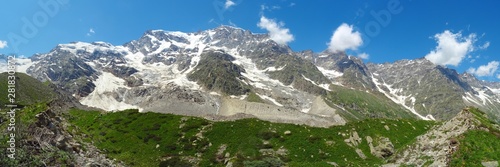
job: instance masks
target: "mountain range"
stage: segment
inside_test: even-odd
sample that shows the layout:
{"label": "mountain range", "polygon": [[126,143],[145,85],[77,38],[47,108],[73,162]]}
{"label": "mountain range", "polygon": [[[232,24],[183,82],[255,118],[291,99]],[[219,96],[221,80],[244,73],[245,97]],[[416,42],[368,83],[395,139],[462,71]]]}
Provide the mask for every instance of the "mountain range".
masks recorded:
{"label": "mountain range", "polygon": [[[116,46],[103,42],[86,43],[80,42],[59,45],[47,53],[17,59],[18,71],[24,72],[41,81],[49,81],[71,94],[83,104],[109,111],[135,108],[141,111],[149,111],[207,117],[218,120],[220,116],[248,115],[272,121],[301,123],[327,126],[372,117],[415,117],[426,120],[433,119],[444,120],[452,118],[464,106],[475,106],[480,108],[496,121],[500,120],[499,108],[500,104],[500,83],[479,80],[469,73],[460,74],[444,66],[436,65],[425,59],[405,60],[381,64],[365,63],[359,58],[347,55],[343,52],[334,53],[326,51],[319,53],[308,51],[295,52],[287,46],[278,44],[269,38],[268,34],[257,34],[235,27],[223,26],[213,29],[191,33],[157,30],[148,31],[140,38],[120,46]],[[383,111],[378,110],[366,111],[357,103],[345,104],[346,98],[331,95],[328,99],[329,93],[349,89],[375,98],[394,109],[389,115]]]}

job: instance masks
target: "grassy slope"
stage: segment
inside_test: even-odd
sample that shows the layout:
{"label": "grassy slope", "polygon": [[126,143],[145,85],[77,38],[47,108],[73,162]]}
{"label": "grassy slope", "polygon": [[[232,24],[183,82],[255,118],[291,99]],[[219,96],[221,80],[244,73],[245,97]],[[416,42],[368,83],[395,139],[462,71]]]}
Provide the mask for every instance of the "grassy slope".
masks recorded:
{"label": "grassy slope", "polygon": [[389,99],[384,96],[380,94],[374,94],[368,93],[363,91],[350,89],[334,85],[331,85],[331,90],[326,96],[326,102],[332,107],[337,108],[332,103],[336,104],[341,106],[351,113],[340,113],[349,120],[360,120],[368,118],[415,118],[411,113]]}
{"label": "grassy slope", "polygon": [[[317,128],[287,124],[272,123],[253,119],[249,119],[227,122],[210,122],[204,119],[154,113],[139,113],[133,110],[113,113],[102,113],[94,111],[71,110],[69,117],[70,122],[78,127],[80,133],[89,134],[87,140],[94,141],[95,145],[111,157],[124,161],[127,165],[138,166],[158,166],[162,158],[175,157],[190,157],[194,158],[196,153],[202,153],[200,159],[200,166],[223,166],[216,161],[216,154],[220,146],[224,144],[228,146],[226,152],[232,157],[237,156],[233,160],[235,164],[257,164],[273,160],[287,163],[291,166],[328,166],[327,162],[335,162],[342,166],[350,164],[365,165],[381,164],[383,160],[370,155],[368,146],[365,139],[359,146],[369,158],[365,160],[360,159],[353,149],[343,141],[348,137],[342,137],[341,133],[349,134],[354,128],[363,140],[367,134],[373,137],[380,136],[388,137],[397,149],[413,141],[415,137],[425,132],[434,123],[425,121],[407,120],[386,120],[372,119],[329,128]],[[282,148],[288,149],[288,156],[264,156],[258,151],[263,148],[271,148],[275,150]],[[194,136],[204,128],[203,139]],[[291,135],[284,135],[284,131],[291,131]],[[383,125],[388,125],[392,130],[386,130]],[[263,144],[264,140],[268,140],[270,144]]]}
{"label": "grassy slope", "polygon": [[[16,88],[15,86],[16,94],[16,104],[24,105],[28,105],[36,103],[45,102],[52,100],[55,96],[51,89],[48,85],[37,80],[23,73],[16,73]],[[8,88],[8,73],[0,73],[0,91],[2,95],[6,95],[0,97],[0,107],[2,107],[6,104],[10,104],[7,98]]]}
{"label": "grassy slope", "polygon": [[496,161],[500,160],[500,137],[488,132],[479,130],[473,130],[467,132],[460,137],[459,140],[460,143],[459,150],[453,154],[451,164],[451,166],[475,166],[480,164],[484,161]]}

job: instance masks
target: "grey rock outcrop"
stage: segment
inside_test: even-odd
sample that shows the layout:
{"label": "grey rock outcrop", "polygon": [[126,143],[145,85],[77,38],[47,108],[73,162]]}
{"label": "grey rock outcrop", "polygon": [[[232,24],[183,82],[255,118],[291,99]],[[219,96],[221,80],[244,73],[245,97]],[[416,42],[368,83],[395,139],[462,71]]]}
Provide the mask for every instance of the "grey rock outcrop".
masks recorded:
{"label": "grey rock outcrop", "polygon": [[[85,166],[108,166],[113,167],[118,166],[123,166],[122,164],[113,160],[107,158],[105,154],[104,154],[94,146],[89,143],[86,143],[81,140],[81,136],[77,137],[73,136],[68,131],[68,124],[66,120],[58,114],[49,109],[36,115],[36,122],[27,129],[27,133],[31,137],[23,141],[27,146],[35,147],[30,149],[30,151],[41,150],[53,151],[57,152],[57,150],[63,151],[69,153],[71,159],[68,165]],[[52,162],[44,162],[48,164]],[[50,160],[50,158],[46,160]]]}
{"label": "grey rock outcrop", "polygon": [[499,166],[499,162],[497,161],[489,161],[485,162],[480,163],[485,167],[498,167]]}
{"label": "grey rock outcrop", "polygon": [[432,166],[447,166],[450,159],[450,155],[457,149],[457,145],[449,141],[453,138],[455,138],[469,130],[479,129],[478,128],[480,121],[476,119],[476,116],[467,109],[463,109],[456,117],[440,125],[433,128],[423,135],[417,137],[416,142],[397,154],[393,158],[396,164],[401,164],[421,166],[430,160]]}
{"label": "grey rock outcrop", "polygon": [[380,137],[376,140],[376,144],[374,147],[374,144],[373,139],[369,136],[367,136],[366,139],[369,145],[371,154],[377,157],[382,158],[387,158],[394,154],[395,152],[394,146],[390,140],[389,138],[384,137]]}

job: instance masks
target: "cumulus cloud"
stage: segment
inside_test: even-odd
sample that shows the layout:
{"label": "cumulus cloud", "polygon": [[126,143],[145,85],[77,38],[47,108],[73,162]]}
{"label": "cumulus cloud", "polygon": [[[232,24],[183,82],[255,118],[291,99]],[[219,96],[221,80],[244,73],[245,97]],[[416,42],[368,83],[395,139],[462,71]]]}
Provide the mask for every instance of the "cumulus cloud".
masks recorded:
{"label": "cumulus cloud", "polygon": [[354,50],[358,50],[356,49],[363,44],[363,39],[362,41],[361,33],[353,30],[353,26],[345,23],[343,23],[335,30],[328,45],[328,50],[332,52],[335,52],[344,51],[348,49]]}
{"label": "cumulus cloud", "polygon": [[468,53],[474,51],[474,44],[476,40],[476,34],[473,33],[468,36],[463,36],[461,32],[453,33],[446,29],[443,33],[436,34],[434,37],[438,44],[436,48],[426,55],[425,58],[437,65],[449,65],[458,66]]}
{"label": "cumulus cloud", "polygon": [[230,0],[226,0],[225,5],[225,7],[224,5],[225,9],[227,9],[231,7],[231,6],[235,6],[237,4],[235,3],[234,2]]}
{"label": "cumulus cloud", "polygon": [[477,68],[478,69],[473,68],[469,68],[468,71],[470,73],[480,77],[489,76],[493,76],[497,70],[500,64],[498,61],[492,61],[487,64],[488,65],[483,65]]}
{"label": "cumulus cloud", "polygon": [[369,54],[365,53],[362,53],[358,55],[359,58],[364,59],[369,59]]}
{"label": "cumulus cloud", "polygon": [[7,41],[4,41],[0,40],[0,49],[2,49],[8,47]]}
{"label": "cumulus cloud", "polygon": [[272,19],[268,19],[263,14],[260,19],[260,21],[257,25],[262,29],[264,29],[268,31],[271,39],[275,41],[277,43],[281,45],[285,45],[290,42],[294,40],[294,38],[293,34],[291,34],[289,29],[284,27],[284,23],[283,22],[279,22],[279,23]]}

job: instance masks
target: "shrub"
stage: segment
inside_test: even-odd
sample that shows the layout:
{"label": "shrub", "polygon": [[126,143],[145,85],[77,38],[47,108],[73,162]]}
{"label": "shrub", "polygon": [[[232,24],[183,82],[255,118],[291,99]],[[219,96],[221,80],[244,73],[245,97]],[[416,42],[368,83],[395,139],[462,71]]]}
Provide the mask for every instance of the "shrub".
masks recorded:
{"label": "shrub", "polygon": [[183,150],[188,151],[195,149],[194,148],[192,144],[188,143],[189,144],[186,144],[183,146]]}
{"label": "shrub", "polygon": [[281,137],[275,132],[269,131],[262,131],[258,134],[262,139],[267,140],[269,140],[273,138],[277,138]]}
{"label": "shrub", "polygon": [[308,137],[308,141],[311,143],[313,143],[320,140],[321,138],[317,136],[312,136],[312,135]]}
{"label": "shrub", "polygon": [[119,118],[117,119],[116,119],[112,122],[115,124],[120,124],[122,120],[123,119]]}
{"label": "shrub", "polygon": [[172,143],[168,144],[164,147],[168,150],[173,151],[175,151],[177,149],[177,145]]}
{"label": "shrub", "polygon": [[186,125],[181,128],[182,132],[187,132],[193,129],[196,129],[200,127],[200,125],[194,124],[188,124]]}
{"label": "shrub", "polygon": [[162,138],[156,135],[152,134],[147,134],[149,135],[145,135],[147,136],[143,138],[144,143],[146,143],[150,140],[161,141]]}
{"label": "shrub", "polygon": [[262,144],[258,147],[261,149],[269,149],[273,148],[273,145],[270,143],[265,143],[267,144]]}

